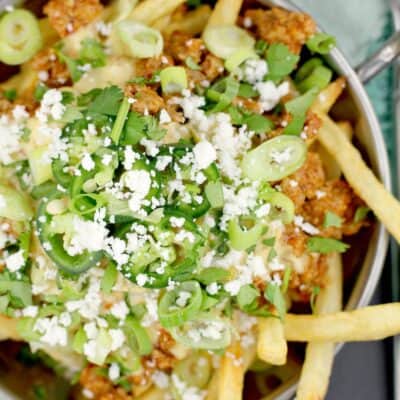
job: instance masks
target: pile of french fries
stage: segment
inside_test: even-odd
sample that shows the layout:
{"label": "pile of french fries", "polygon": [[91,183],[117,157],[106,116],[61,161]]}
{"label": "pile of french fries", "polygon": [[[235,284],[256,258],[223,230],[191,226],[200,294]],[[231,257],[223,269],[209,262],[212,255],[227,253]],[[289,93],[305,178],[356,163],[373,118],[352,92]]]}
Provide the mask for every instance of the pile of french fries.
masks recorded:
{"label": "pile of french fries", "polygon": [[[372,306],[352,311],[342,311],[342,262],[340,254],[331,254],[328,260],[327,283],[317,297],[314,315],[300,315],[288,314],[283,322],[277,318],[259,319],[257,345],[244,353],[239,341],[234,342],[226,352],[218,369],[211,380],[208,389],[207,400],[239,400],[246,397],[243,393],[244,374],[256,358],[272,365],[283,365],[287,362],[288,342],[307,342],[306,355],[298,385],[297,400],[319,400],[325,397],[327,390],[334,357],[335,343],[351,341],[365,341],[382,339],[400,333],[400,303]],[[360,196],[398,242],[400,242],[400,204],[384,187],[363,160],[360,153],[351,141],[352,129],[350,124],[346,122],[336,123],[327,115],[344,89],[344,78],[339,78],[328,86],[318,97],[311,109],[324,121],[316,139],[330,177],[334,178],[343,174],[356,193]],[[207,4],[187,13],[181,20],[172,19],[172,12],[186,0],[145,0],[138,3],[130,13],[130,17],[167,33],[179,30],[194,34],[199,34],[212,25],[224,25],[236,23],[243,0],[219,0],[213,10]],[[1,89],[16,88],[23,92],[32,82],[32,70],[23,66],[21,73],[0,86]],[[0,315],[0,340],[10,339],[19,340],[16,328],[16,321]],[[41,25],[47,47],[52,45],[56,38],[45,19]],[[154,387],[138,398],[144,400],[154,400],[163,398],[163,391]],[[56,349],[45,349],[57,360],[70,364],[70,356]],[[78,32],[69,36],[66,40],[73,42]],[[102,18],[107,19],[107,8]]]}

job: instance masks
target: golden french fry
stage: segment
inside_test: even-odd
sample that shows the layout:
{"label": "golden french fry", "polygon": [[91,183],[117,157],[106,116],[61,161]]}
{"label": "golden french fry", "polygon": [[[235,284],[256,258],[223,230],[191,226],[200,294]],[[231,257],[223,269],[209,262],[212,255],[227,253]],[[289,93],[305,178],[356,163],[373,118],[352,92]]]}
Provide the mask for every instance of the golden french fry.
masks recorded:
{"label": "golden french fry", "polygon": [[[335,345],[333,342],[319,343],[311,343],[307,345],[305,361],[302,368],[296,396],[297,400],[318,400],[324,398],[328,388],[330,376],[334,358]],[[341,255],[334,253],[328,256],[327,282],[326,286],[322,289],[316,300],[315,308],[316,314],[324,314],[339,311],[342,307],[342,270]]]}
{"label": "golden french fry", "polygon": [[349,121],[337,121],[336,123],[349,140],[351,140],[354,132],[353,127]]}
{"label": "golden french fry", "polygon": [[345,77],[340,77],[331,83],[324,89],[320,92],[311,108],[314,112],[328,113],[329,111],[336,102],[339,97],[343,91],[346,85]]}
{"label": "golden french fry", "polygon": [[239,14],[243,1],[244,0],[218,0],[216,4],[208,21],[206,28],[211,26],[220,25],[231,25],[235,24]]}
{"label": "golden french fry", "polygon": [[15,340],[17,341],[21,339],[19,334],[18,333],[16,327],[17,329],[16,319],[10,318],[3,315],[0,315],[0,341],[5,340]]}
{"label": "golden french fry", "polygon": [[286,363],[287,353],[287,343],[284,335],[284,331],[282,321],[277,318],[270,317],[270,318],[259,318],[258,329],[257,354],[260,359],[272,365],[282,365]]}
{"label": "golden french fry", "polygon": [[134,397],[138,400],[157,400],[165,398],[166,394],[167,393],[163,390],[154,386],[141,395],[137,397]]}
{"label": "golden french fry", "polygon": [[326,115],[318,113],[323,122],[323,126],[319,130],[318,137],[319,141],[336,160],[348,182],[354,190],[366,203],[394,237],[400,243],[400,204],[386,189],[363,160],[359,152],[347,138],[339,127]]}
{"label": "golden french fry", "polygon": [[152,25],[153,28],[158,30],[161,31],[165,31],[171,24],[171,15],[164,15],[157,19]]}
{"label": "golden french fry", "polygon": [[218,371],[215,371],[208,385],[207,390],[206,400],[218,400]]}
{"label": "golden french fry", "polygon": [[222,358],[218,373],[217,398],[219,400],[241,400],[243,388],[245,370],[243,360],[242,361],[243,352],[239,342],[235,342],[227,349],[224,356]]}
{"label": "golden french fry", "polygon": [[298,315],[288,314],[285,319],[284,329],[285,331],[285,336],[288,341],[313,342],[337,342],[360,341],[380,340],[400,333],[400,303],[392,303],[387,304],[371,306],[351,311],[346,311],[323,315]]}
{"label": "golden french fry", "polygon": [[146,24],[149,25],[153,24],[156,20],[165,15],[169,14],[173,11],[179,6],[185,2],[185,0],[146,0],[141,2],[134,8],[130,14],[130,18],[131,18]]}
{"label": "golden french fry", "polygon": [[203,31],[211,14],[211,10],[210,6],[206,5],[202,5],[194,10],[187,13],[182,19],[178,21],[174,21],[170,24],[163,30],[166,34],[170,34],[175,31],[182,31],[188,33],[192,35],[197,35]]}

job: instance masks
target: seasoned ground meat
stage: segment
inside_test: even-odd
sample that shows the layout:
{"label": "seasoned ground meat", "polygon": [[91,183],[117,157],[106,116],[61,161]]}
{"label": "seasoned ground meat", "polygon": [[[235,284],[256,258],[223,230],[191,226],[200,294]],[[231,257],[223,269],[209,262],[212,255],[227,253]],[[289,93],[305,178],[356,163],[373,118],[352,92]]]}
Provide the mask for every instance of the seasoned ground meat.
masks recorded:
{"label": "seasoned ground meat", "polygon": [[161,55],[156,57],[141,59],[137,61],[136,66],[136,75],[140,77],[144,77],[148,79],[152,77],[155,73],[166,67],[174,64],[172,57],[168,55]]}
{"label": "seasoned ground meat", "polygon": [[45,14],[49,17],[49,21],[52,26],[58,33],[62,37],[64,37],[93,21],[99,16],[103,8],[99,0],[50,0],[45,6],[43,10]]}
{"label": "seasoned ground meat", "polygon": [[125,88],[125,94],[126,96],[135,100],[132,104],[131,108],[135,111],[144,114],[148,113],[153,115],[158,113],[165,105],[163,98],[159,96],[157,92],[153,89],[145,85],[130,83]]}
{"label": "seasoned ground meat", "polygon": [[[327,182],[317,191],[319,195],[305,202],[302,213],[305,219],[319,229],[322,236],[341,238],[343,234],[355,234],[362,226],[364,222],[354,223],[354,215],[358,206],[362,205],[362,201],[356,195],[348,183],[343,180],[339,179]],[[331,227],[325,228],[323,226],[326,214],[328,211],[342,218],[342,225],[339,227]]]}
{"label": "seasoned ground meat", "polygon": [[314,257],[310,257],[310,261],[305,268],[304,272],[300,273],[293,271],[292,272],[289,283],[289,294],[292,299],[296,301],[308,302],[315,287],[324,287],[326,283],[326,272],[327,268],[326,257],[325,255],[318,255]]}
{"label": "seasoned ground meat", "polygon": [[314,139],[317,135],[320,128],[322,124],[321,120],[316,114],[309,110],[306,115],[306,119],[303,131],[304,137],[302,136],[304,140],[310,140]]}
{"label": "seasoned ground meat", "polygon": [[176,31],[170,36],[169,40],[166,41],[165,48],[166,53],[171,55],[177,62],[184,62],[190,56],[195,63],[200,63],[201,58],[203,53],[205,49],[202,39],[196,38],[191,37],[191,35],[183,32]]}
{"label": "seasoned ground meat", "polygon": [[291,198],[295,205],[298,212],[303,205],[306,198],[314,198],[318,189],[323,186],[325,179],[325,174],[320,156],[316,153],[308,152],[306,161],[301,168],[291,175],[283,179],[280,185],[284,194]]}
{"label": "seasoned ground meat", "polygon": [[206,77],[204,73],[198,70],[194,70],[187,68],[186,67],[186,72],[189,85],[189,87],[193,89],[196,85],[201,85],[206,81]]}
{"label": "seasoned ground meat", "polygon": [[133,400],[132,396],[128,395],[121,387],[114,387],[113,383],[107,378],[99,374],[96,366],[88,365],[82,372],[80,376],[80,383],[82,387],[90,392],[93,396],[92,398],[95,400]]}
{"label": "seasoned ground meat", "polygon": [[[68,68],[64,63],[60,62],[55,53],[54,49],[49,48],[41,51],[36,55],[32,61],[32,65],[33,69],[37,71],[40,78],[48,87],[52,88],[56,88],[72,84],[71,77]],[[41,73],[44,76],[40,76]]]}
{"label": "seasoned ground meat", "polygon": [[221,75],[224,71],[224,65],[223,60],[217,57],[210,53],[208,53],[205,57],[205,58],[201,65],[201,70],[205,75],[205,76],[209,81],[213,81]]}
{"label": "seasoned ground meat", "polygon": [[245,17],[252,21],[252,28],[259,37],[269,43],[283,43],[287,45],[292,52],[298,54],[308,38],[312,36],[316,31],[316,25],[312,18],[306,14],[292,12],[284,10],[280,8],[273,8],[269,10],[259,9],[246,10]]}

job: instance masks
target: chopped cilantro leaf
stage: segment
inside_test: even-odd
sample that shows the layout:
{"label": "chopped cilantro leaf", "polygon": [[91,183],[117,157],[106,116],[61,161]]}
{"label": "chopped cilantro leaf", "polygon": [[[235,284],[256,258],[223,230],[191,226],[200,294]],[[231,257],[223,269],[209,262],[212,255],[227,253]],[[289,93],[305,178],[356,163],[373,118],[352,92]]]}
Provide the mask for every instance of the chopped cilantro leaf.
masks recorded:
{"label": "chopped cilantro leaf", "polygon": [[354,216],[354,222],[356,223],[360,222],[365,219],[370,210],[368,207],[361,206],[357,208],[357,209]]}
{"label": "chopped cilantro leaf", "polygon": [[81,64],[89,63],[95,68],[100,67],[106,65],[106,56],[102,44],[96,40],[91,38],[86,38],[81,43],[81,47],[79,55],[80,55],[80,60],[79,60]]}
{"label": "chopped cilantro leaf", "polygon": [[102,114],[114,116],[117,115],[121,102],[123,98],[123,92],[119,87],[115,86],[110,86],[101,90],[93,100],[88,109],[89,112]]}
{"label": "chopped cilantro leaf", "polygon": [[309,252],[312,252],[325,254],[333,252],[337,252],[342,253],[346,251],[350,246],[338,240],[330,238],[318,237],[313,237],[308,239],[307,244],[307,248]]}
{"label": "chopped cilantro leaf", "polygon": [[270,45],[266,52],[266,58],[268,65],[269,70],[267,78],[276,82],[280,81],[294,70],[299,60],[299,56],[294,54],[290,52],[289,48],[285,45],[280,43],[275,43]]}
{"label": "chopped cilantro leaf", "polygon": [[238,305],[241,309],[245,311],[250,307],[251,309],[257,307],[256,301],[259,296],[259,292],[254,286],[250,285],[245,285],[241,287],[237,296],[237,301]]}
{"label": "chopped cilantro leaf", "polygon": [[252,131],[258,134],[270,132],[274,127],[273,121],[262,115],[248,111],[244,109],[232,106],[230,106],[228,110],[231,117],[232,123],[235,125],[247,125],[248,130]]}
{"label": "chopped cilantro leaf", "polygon": [[225,282],[229,277],[230,273],[226,269],[215,267],[208,267],[210,268],[206,268],[199,273],[195,278],[200,282],[205,285],[212,284],[210,283],[217,282]]}
{"label": "chopped cilantro leaf", "polygon": [[14,101],[15,100],[17,96],[17,92],[16,89],[8,89],[10,90],[5,90],[3,93],[3,95],[6,99],[10,101]]}
{"label": "chopped cilantro leaf", "polygon": [[239,87],[238,96],[241,97],[248,98],[257,97],[259,96],[259,92],[256,90],[255,90],[253,86],[247,83],[241,83]]}
{"label": "chopped cilantro leaf", "polygon": [[155,140],[159,140],[163,138],[166,132],[166,130],[160,127],[158,123],[157,119],[151,116],[144,116],[136,112],[132,111],[128,113],[128,118],[125,124],[121,142],[124,145],[134,145],[140,142],[141,139],[145,136],[150,139]]}
{"label": "chopped cilantro leaf", "polygon": [[325,228],[332,227],[339,227],[342,225],[343,219],[336,214],[329,211],[325,214],[325,216],[323,225]]}
{"label": "chopped cilantro leaf", "polygon": [[277,253],[275,249],[273,248],[272,247],[268,255],[267,260],[269,262],[273,260],[277,255]]}
{"label": "chopped cilantro leaf", "polygon": [[275,308],[277,312],[280,319],[283,319],[285,315],[286,311],[286,303],[281,290],[279,286],[275,284],[269,282],[264,292],[264,296],[266,300],[270,302]]}
{"label": "chopped cilantro leaf", "polygon": [[257,40],[256,44],[255,45],[255,50],[258,55],[263,56],[264,56],[266,51],[268,47],[268,43],[263,40]]}
{"label": "chopped cilantro leaf", "polygon": [[71,103],[73,102],[75,97],[73,93],[71,91],[67,91],[65,90],[61,92],[62,94],[62,101],[61,99],[62,104],[66,105]]}
{"label": "chopped cilantro leaf", "polygon": [[129,83],[133,83],[143,85],[148,84],[152,84],[160,82],[160,80],[159,71],[157,71],[149,78],[148,78],[141,76],[136,77],[130,80],[129,79]]}
{"label": "chopped cilantro leaf", "polygon": [[271,247],[274,246],[276,239],[275,237],[270,237],[272,238],[264,239],[262,243],[267,246]]}
{"label": "chopped cilantro leaf", "polygon": [[102,89],[96,88],[94,89],[93,89],[88,92],[82,94],[78,97],[77,101],[77,105],[80,107],[86,107],[101,93]]}
{"label": "chopped cilantro leaf", "polygon": [[39,102],[41,101],[44,95],[47,91],[49,89],[45,84],[41,83],[39,83],[36,87],[34,91],[34,99]]}

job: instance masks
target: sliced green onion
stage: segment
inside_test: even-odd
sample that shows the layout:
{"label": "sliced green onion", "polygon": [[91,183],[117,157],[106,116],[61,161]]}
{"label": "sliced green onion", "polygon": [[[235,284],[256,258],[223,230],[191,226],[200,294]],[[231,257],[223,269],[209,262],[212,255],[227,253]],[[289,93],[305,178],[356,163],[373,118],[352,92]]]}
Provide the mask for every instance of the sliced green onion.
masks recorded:
{"label": "sliced green onion", "polygon": [[206,46],[213,54],[223,59],[227,59],[236,52],[243,50],[252,50],[255,44],[255,39],[248,33],[244,30],[234,25],[225,25],[223,26],[212,26],[206,29],[203,34],[203,38]]}
{"label": "sliced green onion", "polygon": [[117,34],[123,43],[128,54],[134,57],[143,58],[148,58],[160,55],[163,49],[163,39],[161,33],[157,30],[149,27],[139,22],[131,20],[124,20],[117,23],[116,26]]}
{"label": "sliced green onion", "polygon": [[79,354],[83,354],[84,348],[84,346],[87,341],[87,336],[85,331],[82,326],[76,333],[74,336],[72,343],[72,349]]}
{"label": "sliced green onion", "polygon": [[205,193],[209,202],[211,206],[211,208],[222,208],[224,204],[224,199],[222,186],[221,182],[217,181],[213,182],[208,182],[205,187]]}
{"label": "sliced green onion", "polygon": [[306,116],[304,113],[303,115],[293,116],[292,119],[283,131],[284,136],[285,135],[293,135],[297,136],[300,135],[303,129],[306,120]]}
{"label": "sliced green onion", "polygon": [[286,302],[281,290],[281,288],[277,285],[273,283],[268,283],[268,284],[264,292],[264,296],[266,300],[270,302],[275,308],[280,319],[283,319],[286,313]]}
{"label": "sliced green onion", "polygon": [[132,316],[128,316],[125,321],[124,332],[127,338],[128,343],[130,347],[134,352],[136,354],[143,356],[150,354],[152,351],[152,343],[148,334],[145,328]]}
{"label": "sliced green onion", "polygon": [[118,111],[118,113],[114,124],[110,135],[111,139],[113,140],[115,144],[118,144],[120,139],[121,134],[126,121],[127,116],[130,108],[130,104],[128,100],[129,99],[125,97],[122,102]]}
{"label": "sliced green onion", "polygon": [[317,57],[313,57],[305,62],[297,71],[295,77],[295,82],[299,82],[303,80],[309,76],[316,67],[323,65],[323,63],[322,59]]}
{"label": "sliced green onion", "polygon": [[15,189],[5,185],[0,184],[0,217],[8,218],[12,220],[19,221],[25,221],[30,219],[33,215],[32,209],[31,209],[28,198],[24,195]]}
{"label": "sliced green onion", "polygon": [[11,299],[18,302],[19,307],[25,307],[33,304],[32,299],[32,295],[31,286],[29,282],[3,279],[1,276],[0,281],[0,294],[4,294],[9,293],[11,297]]}
{"label": "sliced green onion", "polygon": [[[199,283],[195,281],[188,281],[183,283],[173,290],[166,292],[161,299],[159,304],[158,311],[160,323],[167,328],[183,325],[182,324],[191,319],[197,314],[201,307],[202,301],[202,292]],[[185,296],[183,305],[176,304],[178,303],[183,293]]]}
{"label": "sliced green onion", "polygon": [[236,250],[245,250],[255,245],[263,233],[263,227],[261,223],[257,223],[251,228],[247,230],[243,230],[239,223],[238,219],[230,219],[228,227],[228,232],[230,243],[232,248]]}
{"label": "sliced green onion", "polygon": [[105,198],[101,195],[92,193],[93,194],[81,194],[76,196],[71,200],[70,209],[75,214],[83,216],[83,215],[94,214],[97,209],[104,206],[106,202]]}
{"label": "sliced green onion", "polygon": [[231,72],[235,71],[243,62],[249,59],[256,58],[258,58],[257,54],[255,53],[254,49],[250,48],[242,48],[237,51],[229,56],[225,61],[225,69]]}
{"label": "sliced green onion", "polygon": [[332,227],[341,227],[343,220],[341,217],[334,213],[329,211],[327,211],[324,219],[323,225],[325,228]]}
{"label": "sliced green onion", "polygon": [[[231,342],[231,327],[229,321],[221,318],[210,316],[206,314],[197,316],[196,318],[179,327],[173,327],[170,331],[175,340],[191,348],[210,350],[217,350],[226,348]],[[208,335],[210,326],[212,329],[213,335]],[[218,331],[218,335],[214,334]]]}
{"label": "sliced green onion", "polygon": [[105,271],[103,276],[101,280],[101,291],[107,294],[111,293],[112,289],[116,283],[118,276],[118,271],[114,263],[110,262]]}
{"label": "sliced green onion", "polygon": [[240,84],[237,80],[230,76],[217,81],[212,87],[207,90],[206,95],[207,98],[217,103],[210,111],[213,112],[220,112],[224,110],[232,103],[233,99],[237,96],[239,89]]}
{"label": "sliced green onion", "polygon": [[280,219],[284,224],[288,224],[292,222],[294,218],[295,212],[295,207],[293,201],[287,196],[282,193],[278,192],[268,192],[260,196],[260,198],[270,204],[274,208],[270,211],[269,215],[271,219]]}
{"label": "sliced green onion", "polygon": [[187,75],[185,68],[178,66],[171,66],[164,69],[160,71],[160,75],[161,85],[163,93],[173,93],[180,92],[188,87]]}
{"label": "sliced green onion", "polygon": [[248,83],[243,83],[243,81],[240,85],[239,89],[238,94],[239,97],[250,98],[254,98],[259,96],[259,92],[255,89],[254,89],[253,85],[252,85]]}
{"label": "sliced green onion", "polygon": [[358,223],[365,219],[369,212],[371,211],[370,208],[362,206],[361,206],[357,208],[357,209],[354,216],[354,222],[357,223]]}
{"label": "sliced green onion", "polygon": [[318,93],[318,88],[312,88],[302,95],[291,100],[285,103],[285,108],[290,114],[294,116],[305,115],[308,110],[311,106],[315,98]]}
{"label": "sliced green onion", "polygon": [[32,151],[28,152],[28,157],[29,165],[31,172],[34,184],[39,185],[53,178],[51,163],[44,160],[44,155],[49,151],[48,146],[41,146],[33,149]]}
{"label": "sliced green onion", "polygon": [[289,175],[301,167],[306,159],[307,147],[303,140],[295,136],[278,136],[263,143],[246,154],[243,159],[241,165],[244,176],[252,180],[277,181]]}
{"label": "sliced green onion", "polygon": [[328,85],[331,80],[333,73],[330,69],[322,65],[319,65],[312,69],[309,75],[302,80],[297,83],[296,85],[299,91],[302,93],[306,92],[311,89],[315,87],[320,90],[324,89]]}
{"label": "sliced green onion", "polygon": [[239,308],[245,311],[254,305],[255,301],[256,301],[260,294],[258,290],[252,285],[247,284],[241,287],[237,296],[237,301]]}
{"label": "sliced green onion", "polygon": [[318,33],[314,35],[305,43],[310,51],[321,54],[327,54],[335,47],[336,43],[336,39],[332,36],[328,34],[324,33]]}
{"label": "sliced green onion", "polygon": [[21,64],[29,60],[42,47],[42,39],[38,21],[32,13],[26,10],[18,9],[4,15],[0,21],[0,60],[5,63],[11,65],[16,65]]}
{"label": "sliced green onion", "polygon": [[208,355],[195,352],[177,363],[174,368],[173,373],[177,375],[182,381],[188,384],[188,386],[194,386],[200,388],[205,387],[208,383],[210,379],[212,371],[212,366],[210,358]]}

